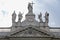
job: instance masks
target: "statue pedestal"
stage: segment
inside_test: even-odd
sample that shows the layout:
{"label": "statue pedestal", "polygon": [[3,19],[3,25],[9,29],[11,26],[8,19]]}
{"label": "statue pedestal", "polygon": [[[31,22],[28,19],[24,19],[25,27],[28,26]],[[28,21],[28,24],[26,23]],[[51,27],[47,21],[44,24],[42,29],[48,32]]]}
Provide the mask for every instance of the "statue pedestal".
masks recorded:
{"label": "statue pedestal", "polygon": [[44,25],[46,27],[48,27],[48,23],[45,22]]}
{"label": "statue pedestal", "polygon": [[45,31],[49,32],[49,28],[48,23],[42,22],[39,23],[40,29],[41,29]]}
{"label": "statue pedestal", "polygon": [[48,33],[49,32],[49,28],[48,23],[45,22],[45,29]]}
{"label": "statue pedestal", "polygon": [[44,27],[44,22],[40,22],[39,25],[40,27]]}

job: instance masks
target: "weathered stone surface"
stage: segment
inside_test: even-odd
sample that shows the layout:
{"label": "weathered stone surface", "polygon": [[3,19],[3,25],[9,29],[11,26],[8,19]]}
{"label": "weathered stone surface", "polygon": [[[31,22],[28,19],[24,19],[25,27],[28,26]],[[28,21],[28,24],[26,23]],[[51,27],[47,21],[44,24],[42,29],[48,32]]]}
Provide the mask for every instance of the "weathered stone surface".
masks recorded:
{"label": "weathered stone surface", "polygon": [[12,15],[12,23],[11,32],[10,32],[8,36],[8,34],[4,36],[0,36],[0,40],[60,40],[60,37],[57,37],[50,32],[48,23],[49,19],[48,18],[49,14],[46,13],[45,16],[45,22],[42,21],[42,14],[39,15],[40,22],[36,21],[35,18],[35,14],[33,14],[33,8],[30,2],[28,5],[28,14],[26,14],[26,21],[25,19],[22,23],[21,21],[22,17],[22,14],[19,14],[18,17],[18,22],[15,22],[16,17],[15,10],[14,13]]}

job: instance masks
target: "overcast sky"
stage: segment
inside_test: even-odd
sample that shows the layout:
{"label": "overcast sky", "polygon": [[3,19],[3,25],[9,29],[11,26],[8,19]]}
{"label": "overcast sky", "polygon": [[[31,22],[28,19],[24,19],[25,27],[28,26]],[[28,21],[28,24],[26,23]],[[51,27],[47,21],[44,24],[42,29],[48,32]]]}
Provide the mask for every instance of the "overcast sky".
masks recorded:
{"label": "overcast sky", "polygon": [[[46,11],[49,13],[49,26],[52,27],[60,27],[60,0],[0,0],[0,27],[10,27],[12,24],[11,16],[14,10],[16,11],[16,14],[18,14],[20,10],[22,12],[23,16],[28,12],[27,7],[27,5],[28,3],[33,1],[35,4],[34,3],[33,7],[34,11],[33,9],[35,16],[36,14],[36,18],[38,21],[37,15],[39,15],[40,11],[43,15],[43,21],[44,19],[44,15]],[[18,21],[17,18],[18,18],[17,16],[16,21]],[[23,18],[24,20],[24,17]]]}

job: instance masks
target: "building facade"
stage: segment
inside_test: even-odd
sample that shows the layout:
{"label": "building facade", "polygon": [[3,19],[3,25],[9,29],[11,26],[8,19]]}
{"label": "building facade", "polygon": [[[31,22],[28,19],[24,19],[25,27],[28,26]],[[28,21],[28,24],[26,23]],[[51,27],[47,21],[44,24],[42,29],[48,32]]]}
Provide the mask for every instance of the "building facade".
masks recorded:
{"label": "building facade", "polygon": [[25,20],[21,22],[22,17],[22,13],[20,12],[19,11],[18,18],[18,22],[15,22],[16,16],[15,10],[12,15],[12,25],[10,29],[12,30],[8,33],[5,34],[7,35],[0,35],[0,40],[60,40],[60,38],[52,33],[50,30],[48,23],[49,21],[49,13],[46,12],[44,18],[45,16],[45,21],[42,20],[42,14],[41,12],[39,16],[38,14],[39,22],[35,19],[35,13],[34,15],[33,10],[32,3],[29,3],[28,6],[28,13],[24,16],[27,18]]}

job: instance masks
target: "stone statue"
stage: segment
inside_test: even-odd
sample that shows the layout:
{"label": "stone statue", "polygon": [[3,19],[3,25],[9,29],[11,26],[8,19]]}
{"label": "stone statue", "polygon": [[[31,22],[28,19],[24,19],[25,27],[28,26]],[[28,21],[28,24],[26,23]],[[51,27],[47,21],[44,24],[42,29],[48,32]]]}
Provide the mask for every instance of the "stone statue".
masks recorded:
{"label": "stone statue", "polygon": [[12,15],[12,22],[15,22],[16,19],[16,15],[15,10]]}
{"label": "stone statue", "polygon": [[45,15],[45,22],[48,23],[49,21],[49,13],[46,12]]}
{"label": "stone statue", "polygon": [[33,7],[32,6],[30,2],[28,5],[28,8],[29,12],[32,12]]}
{"label": "stone statue", "polygon": [[43,22],[42,18],[42,14],[40,12],[39,18],[41,23],[42,22]]}
{"label": "stone statue", "polygon": [[21,22],[22,16],[21,12],[19,12],[18,17],[18,21]]}

